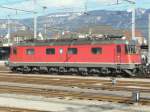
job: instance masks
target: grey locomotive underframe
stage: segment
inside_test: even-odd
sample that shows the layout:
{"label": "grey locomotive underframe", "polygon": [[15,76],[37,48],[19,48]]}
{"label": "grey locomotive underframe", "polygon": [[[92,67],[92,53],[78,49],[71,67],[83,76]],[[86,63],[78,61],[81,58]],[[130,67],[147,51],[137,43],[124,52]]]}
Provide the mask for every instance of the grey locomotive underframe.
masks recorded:
{"label": "grey locomotive underframe", "polygon": [[138,64],[96,64],[84,63],[86,64],[80,63],[9,63],[9,67],[28,67],[26,66],[31,67],[37,67],[35,66],[40,67],[77,67],[81,68],[79,67],[92,68],[107,68],[122,69],[134,69],[138,67]]}

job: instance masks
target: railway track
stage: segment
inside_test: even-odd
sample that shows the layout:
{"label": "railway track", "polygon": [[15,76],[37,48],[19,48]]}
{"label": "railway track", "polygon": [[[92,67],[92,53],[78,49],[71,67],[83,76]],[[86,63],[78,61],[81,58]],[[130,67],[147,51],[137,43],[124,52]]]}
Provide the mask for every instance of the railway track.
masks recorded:
{"label": "railway track", "polygon": [[[133,102],[131,98],[132,97],[126,97],[110,95],[98,94],[99,93],[95,94],[90,93],[84,92],[86,93],[82,92],[77,92],[67,91],[57,90],[41,89],[25,87],[24,88],[22,87],[16,87],[2,86],[1,88],[0,86],[0,91],[1,95],[3,93],[20,94],[31,95],[38,96],[42,96],[48,98],[55,98],[71,100],[75,99],[84,100],[88,100],[92,101],[90,100],[97,101],[104,101],[120,103],[133,104]],[[150,100],[148,99],[141,99],[139,103],[139,104],[146,105],[150,105]]]}
{"label": "railway track", "polygon": [[12,82],[23,83],[32,84],[51,85],[58,86],[73,87],[71,88],[76,87],[86,89],[93,89],[97,90],[101,89],[106,90],[112,90],[110,91],[116,90],[120,91],[121,90],[131,91],[136,90],[143,92],[150,92],[150,82],[148,81],[144,81],[124,80],[120,80],[118,79],[116,84],[114,85],[112,84],[112,80],[110,79],[86,79],[86,80],[83,78],[79,79],[81,78],[60,77],[62,76],[57,77],[51,76],[53,77],[47,77],[27,75],[13,75],[9,73],[0,73],[0,81],[3,82]]}
{"label": "railway track", "polygon": [[0,107],[0,111],[3,112],[43,112],[41,111],[31,110],[25,109],[23,109],[19,108],[21,109],[17,108],[5,107]]}
{"label": "railway track", "polygon": [[[103,101],[116,102],[121,103],[125,103],[132,104],[133,102],[130,95],[126,95],[124,96],[120,94],[121,95],[114,95],[110,92],[117,91],[130,92],[134,90],[138,90],[147,94],[147,96],[150,92],[150,85],[149,81],[136,81],[118,80],[116,86],[112,85],[112,84],[111,80],[103,79],[89,79],[79,78],[61,77],[54,77],[56,76],[51,77],[49,76],[47,77],[27,75],[14,75],[16,74],[10,75],[12,74],[5,72],[7,73],[0,73],[0,93],[6,93],[23,94],[41,96],[49,98],[54,98],[54,97],[62,99],[69,99],[67,100],[76,99],[90,100]],[[141,98],[139,103],[143,105],[150,105],[150,99],[145,98]],[[45,87],[45,85],[54,86],[56,87],[61,86],[60,88],[67,87],[71,89],[61,89],[51,88]],[[99,92],[101,89],[101,91],[108,90],[109,94],[103,94]],[[74,89],[80,88],[80,91],[74,91]],[[90,90],[94,91],[98,91],[98,92],[89,92]],[[86,89],[86,91],[83,90]]]}

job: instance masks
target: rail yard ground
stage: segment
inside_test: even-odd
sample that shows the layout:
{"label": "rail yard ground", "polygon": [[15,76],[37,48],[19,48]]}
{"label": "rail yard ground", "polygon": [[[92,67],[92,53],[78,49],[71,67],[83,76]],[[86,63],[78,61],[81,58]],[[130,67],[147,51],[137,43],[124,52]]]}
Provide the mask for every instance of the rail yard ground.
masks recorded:
{"label": "rail yard ground", "polygon": [[[26,74],[12,73],[5,67],[1,63],[0,70],[0,112],[58,112],[150,112],[150,79],[144,79],[122,78],[115,78],[115,84],[111,77],[91,77],[69,76],[65,75],[61,76],[60,75],[36,74]],[[140,93],[140,99],[137,103],[132,96],[135,91]]]}

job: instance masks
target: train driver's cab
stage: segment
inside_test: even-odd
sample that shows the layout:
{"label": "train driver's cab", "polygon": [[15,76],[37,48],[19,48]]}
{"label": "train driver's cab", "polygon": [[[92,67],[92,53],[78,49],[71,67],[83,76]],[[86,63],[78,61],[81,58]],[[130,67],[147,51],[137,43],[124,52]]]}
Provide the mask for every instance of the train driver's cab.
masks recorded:
{"label": "train driver's cab", "polygon": [[131,54],[129,55],[134,54],[138,54],[138,50],[139,51],[137,46],[135,45],[125,45],[125,53],[127,54]]}

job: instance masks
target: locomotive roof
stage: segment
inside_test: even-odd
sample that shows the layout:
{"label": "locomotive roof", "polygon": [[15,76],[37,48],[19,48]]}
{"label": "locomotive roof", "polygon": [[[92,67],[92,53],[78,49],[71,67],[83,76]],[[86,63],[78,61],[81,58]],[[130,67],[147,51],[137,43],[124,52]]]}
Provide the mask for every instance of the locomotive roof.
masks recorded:
{"label": "locomotive roof", "polygon": [[48,45],[52,46],[63,45],[83,45],[88,44],[92,45],[101,44],[126,44],[126,41],[124,40],[118,39],[110,40],[112,39],[105,40],[107,39],[52,39],[48,40],[40,41],[42,40],[38,41],[40,40],[30,40],[26,41],[16,44],[16,46],[42,46],[46,45],[44,46]]}

